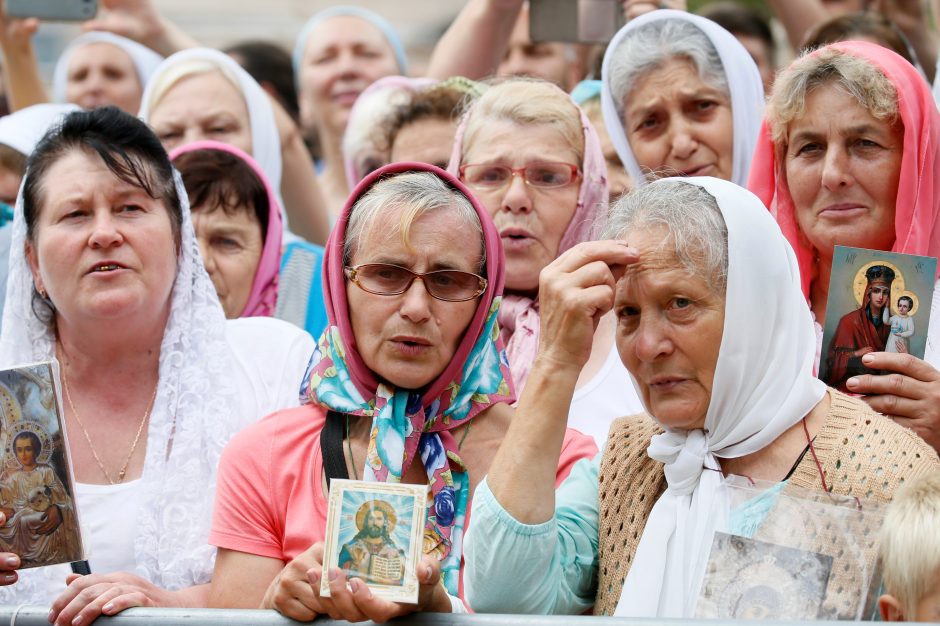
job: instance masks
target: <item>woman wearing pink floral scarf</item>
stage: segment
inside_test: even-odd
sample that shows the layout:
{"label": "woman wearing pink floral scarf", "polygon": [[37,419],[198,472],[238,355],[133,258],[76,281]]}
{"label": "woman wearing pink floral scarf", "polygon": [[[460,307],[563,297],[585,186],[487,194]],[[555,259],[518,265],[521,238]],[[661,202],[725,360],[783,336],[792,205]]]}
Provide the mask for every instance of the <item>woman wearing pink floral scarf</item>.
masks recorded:
{"label": "woman wearing pink floral scarf", "polygon": [[[496,321],[504,278],[504,258],[498,234],[486,211],[457,179],[432,165],[398,162],[366,176],[350,197],[327,245],[324,266],[325,299],[329,322],[312,359],[302,393],[305,407],[275,414],[237,435],[222,459],[210,542],[220,548],[210,601],[215,606],[275,608],[293,619],[310,620],[320,613],[351,621],[381,621],[414,610],[459,611],[462,536],[469,521],[468,498],[487,471],[494,452],[507,429],[515,396]],[[362,582],[338,569],[330,573],[331,598],[318,596],[326,520],[328,479],[345,477],[370,481],[428,484],[431,501],[424,536],[424,559],[419,570],[419,605],[400,605],[373,598]],[[588,438],[569,432],[558,472],[560,482],[578,459],[594,456],[596,448]]]}

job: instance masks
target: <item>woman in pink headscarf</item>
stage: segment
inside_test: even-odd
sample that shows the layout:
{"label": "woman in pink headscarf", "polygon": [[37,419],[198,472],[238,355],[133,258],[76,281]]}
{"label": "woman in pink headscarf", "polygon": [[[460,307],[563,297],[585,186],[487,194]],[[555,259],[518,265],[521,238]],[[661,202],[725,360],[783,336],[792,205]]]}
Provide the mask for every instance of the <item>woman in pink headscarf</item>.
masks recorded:
{"label": "woman in pink headscarf", "polygon": [[[382,621],[413,610],[461,611],[460,582],[463,532],[469,522],[468,502],[506,432],[515,396],[496,321],[504,280],[504,256],[497,231],[484,208],[456,178],[430,164],[396,163],[372,172],[353,191],[327,245],[324,265],[325,299],[329,322],[310,363],[299,410],[276,413],[238,434],[222,456],[210,543],[220,547],[209,602],[215,606],[238,608],[274,608],[295,619],[310,620],[320,613],[351,621]],[[338,570],[330,572],[331,599],[319,596],[329,481],[335,478],[428,484],[430,500],[424,536],[424,561],[419,570],[419,605],[399,605],[372,597],[363,581]],[[556,473],[560,483],[578,459],[594,457],[597,449],[588,438],[569,430]]]}
{"label": "woman in pink headscarf", "polygon": [[259,165],[251,156],[231,145],[213,141],[199,141],[177,148],[169,155],[176,169],[180,171],[192,208],[192,218],[204,263],[216,289],[227,318],[274,315],[278,289],[278,277],[283,229],[281,211],[277,196]]}
{"label": "woman in pink headscarf", "polygon": [[[770,209],[797,254],[804,292],[816,317],[819,340],[825,320],[834,245],[838,245],[940,257],[940,171],[940,117],[928,86],[915,68],[894,52],[867,42],[845,42],[829,45],[799,59],[777,77],[751,171],[749,186]],[[869,369],[885,371],[888,375],[857,375],[845,381],[848,391],[865,395],[868,404],[912,429],[936,449],[940,449],[940,334],[940,289],[934,295],[925,360],[860,347],[852,357]]]}
{"label": "woman in pink headscarf", "polygon": [[[539,274],[544,267],[569,248],[592,237],[606,222],[608,192],[605,159],[596,133],[586,116],[564,91],[547,82],[528,79],[511,79],[493,86],[475,101],[459,127],[449,170],[459,176],[485,204],[497,227],[506,253],[506,294],[499,318],[516,389],[523,389],[539,344]],[[569,426],[588,434],[602,447],[613,419],[643,410],[614,344],[615,319],[612,313],[599,319],[590,358],[581,373],[569,415]]]}

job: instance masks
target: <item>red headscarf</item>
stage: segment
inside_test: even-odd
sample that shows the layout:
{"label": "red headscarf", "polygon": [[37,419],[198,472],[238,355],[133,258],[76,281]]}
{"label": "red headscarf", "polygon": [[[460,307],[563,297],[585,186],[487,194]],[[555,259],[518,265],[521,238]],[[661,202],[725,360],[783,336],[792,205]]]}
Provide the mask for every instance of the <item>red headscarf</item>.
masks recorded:
{"label": "red headscarf", "polygon": [[[940,116],[929,86],[915,68],[898,54],[873,43],[852,41],[832,44],[813,53],[832,48],[867,60],[887,77],[897,91],[899,115],[904,127],[903,152],[896,203],[894,252],[936,257],[940,256],[940,223],[937,218],[940,199],[940,127]],[[778,162],[766,119],[758,140],[747,186],[773,213],[784,234],[796,253],[801,275],[804,295],[809,297],[811,281],[814,277],[812,247],[802,235],[796,219],[795,210],[783,172],[783,164]]]}

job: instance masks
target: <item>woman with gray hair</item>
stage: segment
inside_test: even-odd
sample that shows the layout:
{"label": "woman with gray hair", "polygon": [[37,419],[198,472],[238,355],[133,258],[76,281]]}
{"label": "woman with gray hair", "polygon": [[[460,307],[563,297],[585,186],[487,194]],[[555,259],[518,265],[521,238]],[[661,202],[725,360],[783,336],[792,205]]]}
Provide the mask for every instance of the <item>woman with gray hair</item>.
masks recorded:
{"label": "woman with gray hair", "polygon": [[[488,470],[496,446],[507,429],[514,393],[496,322],[504,279],[504,256],[498,232],[484,208],[456,178],[429,164],[399,163],[384,167],[364,178],[351,195],[327,245],[324,264],[325,298],[329,324],[314,355],[303,388],[304,407],[275,414],[241,433],[226,450],[221,464],[214,522],[209,541],[220,548],[209,602],[218,606],[237,608],[274,608],[291,618],[308,621],[320,614],[351,621],[370,619],[379,622],[414,610],[462,611],[459,590],[463,536],[470,494]],[[419,570],[419,605],[401,605],[373,598],[364,581],[338,569],[330,572],[331,598],[319,596],[329,480],[351,477],[368,481],[427,484],[433,500],[424,533],[424,561]],[[597,448],[582,435],[587,447],[568,446],[556,473],[563,478],[577,459],[593,456]]]}
{"label": "woman with gray hair", "polygon": [[624,26],[610,42],[602,66],[602,108],[608,132],[626,169],[638,186],[662,176],[711,176],[731,181],[743,186],[747,180],[750,161],[763,115],[764,92],[758,68],[744,47],[728,32],[710,20],[681,11],[660,10],[643,15]]}
{"label": "woman with gray hair", "polygon": [[[919,438],[869,409],[863,402],[828,388],[812,373],[815,344],[812,320],[802,293],[794,255],[774,221],[752,194],[729,182],[707,177],[658,180],[625,197],[613,209],[606,240],[575,245],[541,273],[543,341],[509,430],[473,500],[474,522],[465,546],[465,586],[468,604],[476,611],[579,614],[593,606],[595,613],[639,617],[692,617],[698,590],[693,570],[702,551],[710,546],[709,525],[724,473],[783,483],[783,494],[806,487],[886,502],[900,479],[940,469],[936,454]],[[550,473],[577,375],[588,354],[595,319],[612,308],[618,319],[616,345],[649,414],[615,421],[602,458],[578,463],[556,493]],[[907,449],[909,463],[885,462],[891,453]],[[870,475],[885,478],[871,485]]]}

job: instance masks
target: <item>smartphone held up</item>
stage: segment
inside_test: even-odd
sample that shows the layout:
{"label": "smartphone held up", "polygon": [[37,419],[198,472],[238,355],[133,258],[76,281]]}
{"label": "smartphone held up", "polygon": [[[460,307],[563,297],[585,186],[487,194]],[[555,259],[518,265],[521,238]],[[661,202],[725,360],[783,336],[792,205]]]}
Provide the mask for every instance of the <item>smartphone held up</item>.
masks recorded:
{"label": "smartphone held up", "polygon": [[38,18],[45,21],[84,21],[94,18],[97,12],[97,0],[3,0],[5,9],[6,15],[15,18]]}

